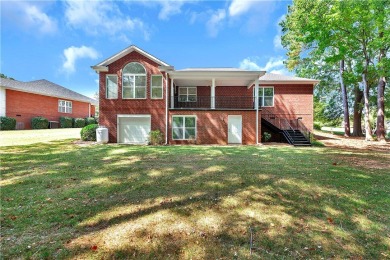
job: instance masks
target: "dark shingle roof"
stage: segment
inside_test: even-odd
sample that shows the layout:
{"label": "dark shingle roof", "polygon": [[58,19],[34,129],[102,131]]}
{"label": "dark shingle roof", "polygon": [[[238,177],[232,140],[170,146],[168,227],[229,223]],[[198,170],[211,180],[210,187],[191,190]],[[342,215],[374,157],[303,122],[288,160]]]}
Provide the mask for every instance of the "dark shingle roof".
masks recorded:
{"label": "dark shingle roof", "polygon": [[88,97],[66,88],[49,81],[43,79],[34,81],[27,82],[23,82],[15,80],[0,78],[0,85],[6,88],[19,91],[48,96],[73,100],[90,103],[97,106],[97,100]]}

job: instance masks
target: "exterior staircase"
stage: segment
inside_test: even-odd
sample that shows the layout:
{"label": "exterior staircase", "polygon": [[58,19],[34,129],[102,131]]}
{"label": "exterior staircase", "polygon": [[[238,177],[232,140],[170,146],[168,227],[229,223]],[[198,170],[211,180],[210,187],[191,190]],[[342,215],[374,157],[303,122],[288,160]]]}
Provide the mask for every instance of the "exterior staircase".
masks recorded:
{"label": "exterior staircase", "polygon": [[281,134],[288,143],[295,146],[311,146],[310,138],[311,134],[309,130],[304,126],[300,120],[294,120],[294,124],[289,120],[285,118],[281,118],[277,116],[268,110],[262,107],[261,120],[262,124],[272,131]]}

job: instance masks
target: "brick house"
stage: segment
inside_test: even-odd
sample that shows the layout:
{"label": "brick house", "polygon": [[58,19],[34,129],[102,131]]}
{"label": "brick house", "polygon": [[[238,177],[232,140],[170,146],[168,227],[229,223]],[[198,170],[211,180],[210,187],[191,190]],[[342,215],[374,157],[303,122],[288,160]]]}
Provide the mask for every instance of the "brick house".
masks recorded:
{"label": "brick house", "polygon": [[15,118],[17,122],[16,129],[31,129],[31,118],[38,116],[42,116],[46,118],[50,121],[58,122],[60,116],[65,116],[75,118],[83,118],[95,115],[95,108],[97,101],[73,91],[46,80],[40,80],[28,82],[23,82],[15,80],[0,78],[0,116],[5,116]]}
{"label": "brick house", "polygon": [[267,73],[263,71],[251,71],[229,68],[199,68],[178,70],[161,60],[135,46],[131,46],[92,67],[99,75],[99,123],[109,128],[109,142],[140,144],[146,142],[150,131],[159,130],[163,133],[167,144],[255,144],[260,143],[264,132],[269,132],[273,140],[287,141],[293,144],[303,144],[308,142],[303,134],[308,134],[313,128],[313,86],[319,82],[314,80]]}

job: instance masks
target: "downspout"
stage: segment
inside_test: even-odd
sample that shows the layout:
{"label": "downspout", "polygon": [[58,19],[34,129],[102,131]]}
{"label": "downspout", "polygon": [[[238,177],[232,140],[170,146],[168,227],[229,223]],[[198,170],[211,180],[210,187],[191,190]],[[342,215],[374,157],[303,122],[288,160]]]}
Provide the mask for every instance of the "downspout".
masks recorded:
{"label": "downspout", "polygon": [[165,88],[166,96],[166,121],[165,138],[165,145],[168,145],[168,91],[169,93],[168,88],[168,74],[169,73],[165,72],[165,84],[166,90]]}
{"label": "downspout", "polygon": [[257,146],[259,144],[259,140],[258,135],[259,137],[259,129],[258,125],[259,121],[258,114],[259,116],[259,103],[258,94],[259,82],[258,77],[255,81],[255,100],[256,116],[256,142]]}

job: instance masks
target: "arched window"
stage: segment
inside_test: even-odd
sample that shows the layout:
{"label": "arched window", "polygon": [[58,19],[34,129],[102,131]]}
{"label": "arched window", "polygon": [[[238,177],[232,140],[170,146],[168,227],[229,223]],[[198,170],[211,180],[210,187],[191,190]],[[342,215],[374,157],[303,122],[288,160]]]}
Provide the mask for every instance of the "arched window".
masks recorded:
{"label": "arched window", "polygon": [[131,62],[124,67],[122,71],[122,99],[142,99],[146,98],[146,71],[144,67],[140,63],[136,62]]}

